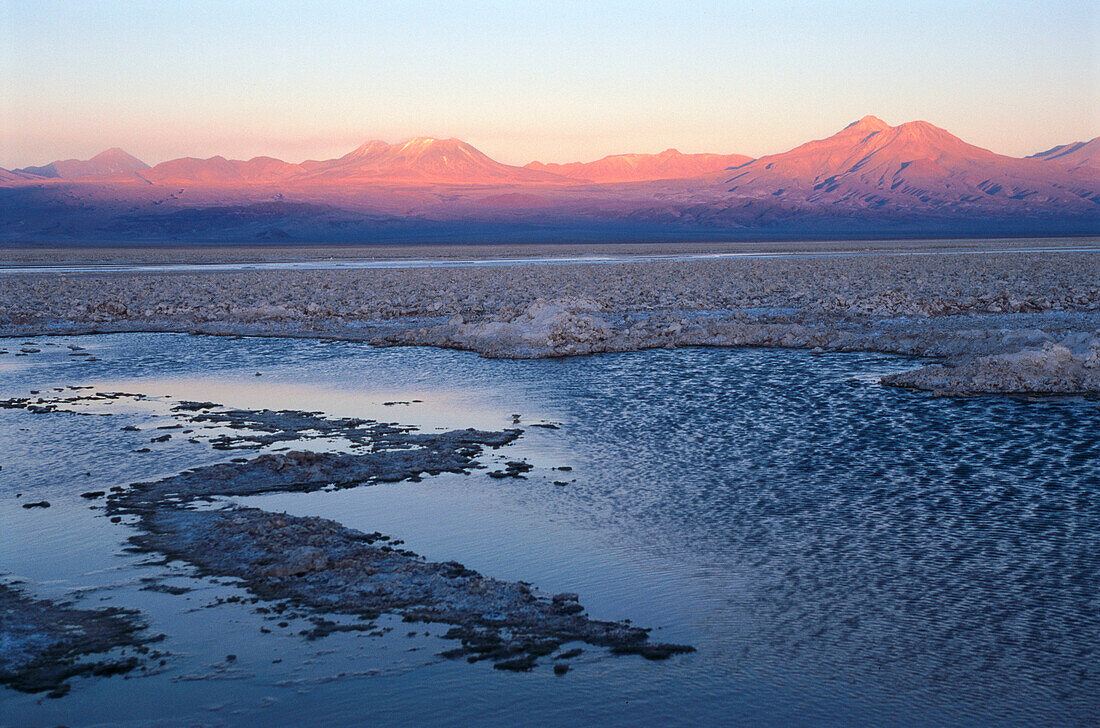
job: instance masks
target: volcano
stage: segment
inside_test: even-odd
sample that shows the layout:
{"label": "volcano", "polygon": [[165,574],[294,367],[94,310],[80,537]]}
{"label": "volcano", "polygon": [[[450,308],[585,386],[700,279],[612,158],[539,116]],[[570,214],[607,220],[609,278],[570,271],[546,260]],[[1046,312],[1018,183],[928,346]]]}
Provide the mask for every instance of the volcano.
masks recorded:
{"label": "volcano", "polygon": [[503,164],[492,159],[469,144],[457,139],[437,139],[429,137],[416,137],[400,144],[391,145],[381,141],[370,141],[341,158],[327,162],[310,162],[302,165],[310,170],[308,180],[314,182],[371,182],[379,184],[414,184],[418,183],[468,185],[541,183],[566,182],[562,177],[546,172]]}
{"label": "volcano", "polygon": [[15,171],[46,178],[75,179],[89,177],[101,177],[132,173],[150,168],[145,163],[117,147],[106,150],[88,160],[71,159],[54,161],[46,165],[28,167]]}
{"label": "volcano", "polygon": [[1009,213],[1034,208],[1094,209],[1097,191],[1094,176],[1068,174],[1064,168],[1037,160],[1007,157],[968,143],[929,122],[917,121],[892,126],[874,116],[867,116],[827,138],[809,142],[784,153],[762,157],[737,169],[727,180],[728,190],[738,195],[778,199],[803,205],[838,204],[848,208],[887,207],[901,215],[909,210],[981,208]]}

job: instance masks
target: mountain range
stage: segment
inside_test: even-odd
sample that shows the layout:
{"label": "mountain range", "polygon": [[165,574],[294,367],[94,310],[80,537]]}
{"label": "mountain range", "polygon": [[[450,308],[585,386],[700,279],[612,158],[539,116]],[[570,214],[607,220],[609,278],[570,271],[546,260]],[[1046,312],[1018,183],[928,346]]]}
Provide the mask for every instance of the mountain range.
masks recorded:
{"label": "mountain range", "polygon": [[0,241],[205,240],[217,241],[288,240],[317,241],[495,239],[563,240],[1025,234],[1100,234],[1100,138],[1063,145],[1026,158],[1007,157],[970,144],[925,121],[892,125],[869,115],[826,138],[758,159],[736,154],[683,154],[671,148],[658,154],[618,154],[590,162],[517,166],[500,163],[461,140],[417,137],[396,145],[371,140],[339,158],[292,163],[265,156],[247,160],[180,158],[150,167],[117,147],[84,161],[70,159],[0,173]]}
{"label": "mountain range", "polygon": [[1000,155],[968,143],[925,121],[915,121],[892,127],[876,117],[867,116],[826,139],[808,142],[785,153],[763,157],[734,170],[728,181],[730,192],[755,196],[783,196],[810,204],[826,204],[869,209],[908,208],[982,212],[993,202],[1007,210],[1070,210],[1098,204],[1098,175],[1067,170],[1058,157],[1047,159],[1021,159]]}
{"label": "mountain range", "polygon": [[28,175],[47,178],[75,179],[89,177],[105,177],[132,173],[147,169],[148,165],[117,147],[105,151],[88,160],[69,159],[55,161],[39,167],[27,167],[17,171]]}
{"label": "mountain range", "polygon": [[535,161],[524,166],[528,169],[551,173],[571,179],[599,183],[633,182],[666,179],[679,179],[699,177],[741,165],[752,160],[749,156],[734,154],[683,154],[673,148],[657,154],[629,154],[611,155],[592,162],[578,162],[562,164],[545,164]]}

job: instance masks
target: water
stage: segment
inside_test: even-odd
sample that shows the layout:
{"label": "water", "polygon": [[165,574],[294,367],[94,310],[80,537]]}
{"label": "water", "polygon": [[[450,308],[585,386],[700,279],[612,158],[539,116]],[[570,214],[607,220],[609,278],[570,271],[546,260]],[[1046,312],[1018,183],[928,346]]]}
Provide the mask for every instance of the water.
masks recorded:
{"label": "water", "polygon": [[[72,384],[252,407],[290,407],[415,424],[423,428],[506,427],[520,413],[525,436],[486,460],[524,457],[537,466],[526,482],[455,475],[327,493],[266,495],[238,501],[389,533],[432,560],[455,559],[492,576],[530,581],[548,591],[577,591],[592,615],[653,626],[658,640],[690,642],[700,651],[659,664],[587,650],[567,676],[557,679],[546,667],[520,676],[434,657],[450,644],[399,625],[385,638],[340,633],[314,643],[264,621],[246,605],[218,601],[241,591],[235,585],[194,578],[181,564],[155,565],[122,550],[130,527],[110,523],[76,494],[227,459],[224,454],[179,440],[150,445],[148,432],[120,432],[124,424],[156,425],[164,405],[123,406],[115,416],[43,415],[0,409],[0,571],[26,580],[34,593],[57,598],[81,589],[80,605],[127,605],[143,610],[173,656],[155,676],[75,681],[71,696],[53,701],[0,691],[0,723],[159,725],[469,725],[1038,726],[1094,726],[1100,709],[1100,405],[1083,399],[939,398],[880,387],[876,377],[913,365],[896,357],[773,350],[689,349],[554,360],[504,361],[433,349],[377,349],[357,343],[130,334],[95,337],[37,338],[42,354],[0,356],[0,397]],[[149,575],[198,589],[183,596],[140,591]],[[54,503],[47,511],[22,510],[15,491]],[[84,363],[68,356],[67,343],[86,345],[101,361]],[[229,671],[223,660],[230,651],[240,658]]]}
{"label": "water", "polygon": [[682,262],[695,260],[846,257],[859,256],[899,256],[1070,253],[1093,254],[1100,253],[1100,247],[1038,247],[969,249],[965,248],[947,248],[931,250],[876,250],[872,251],[846,250],[694,253],[688,254],[640,254],[609,256],[573,256],[455,259],[410,258],[406,259],[341,259],[269,261],[264,262],[200,263],[42,265],[24,266],[0,266],[0,275],[48,273],[65,274],[127,272],[192,272],[217,271],[398,269],[508,267],[531,265],[617,264],[643,262]]}

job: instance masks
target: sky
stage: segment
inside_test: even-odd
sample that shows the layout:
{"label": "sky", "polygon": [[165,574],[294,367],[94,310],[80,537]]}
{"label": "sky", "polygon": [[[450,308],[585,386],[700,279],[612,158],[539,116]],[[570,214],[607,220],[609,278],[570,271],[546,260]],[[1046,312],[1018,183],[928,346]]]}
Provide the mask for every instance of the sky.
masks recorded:
{"label": "sky", "polygon": [[812,2],[567,2],[511,0],[499,2],[333,2],[0,0],[0,166],[8,169],[66,158],[85,158],[117,145],[152,164],[180,156],[247,158],[267,154],[294,162],[340,156],[369,138],[397,142],[413,136],[459,137],[504,163],[585,161],[614,153],[662,151],[769,154],[830,133],[869,113],[892,124],[924,118],[979,146],[1017,156],[1100,135],[1100,7],[1094,0],[988,2],[907,0]]}

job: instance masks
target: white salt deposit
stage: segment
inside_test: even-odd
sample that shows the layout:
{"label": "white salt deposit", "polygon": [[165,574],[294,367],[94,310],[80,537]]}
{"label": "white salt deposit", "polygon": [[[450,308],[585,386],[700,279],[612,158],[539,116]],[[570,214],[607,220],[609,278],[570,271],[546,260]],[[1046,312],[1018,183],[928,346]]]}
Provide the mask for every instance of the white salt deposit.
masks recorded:
{"label": "white salt deposit", "polygon": [[1100,342],[1100,255],[1088,252],[986,253],[982,254],[639,261],[612,266],[587,264],[465,268],[102,273],[63,276],[46,272],[5,276],[0,287],[0,333],[15,336],[103,331],[169,331],[347,338],[386,344],[415,344],[467,349],[490,357],[529,358],[686,346],[782,346],[828,351],[867,350],[939,358],[942,363],[888,379],[891,384],[952,392],[1100,392],[1095,363]]}

